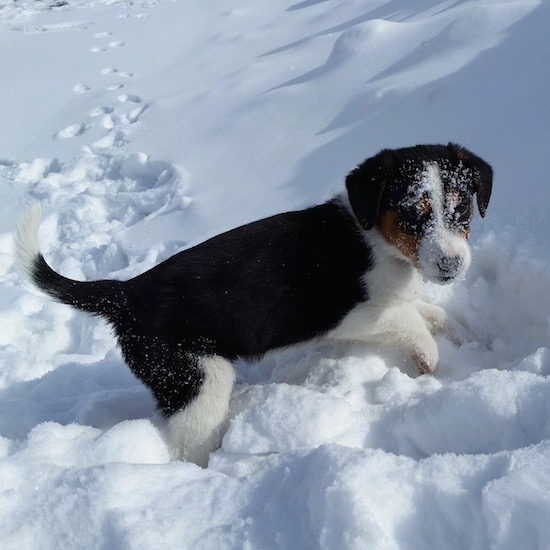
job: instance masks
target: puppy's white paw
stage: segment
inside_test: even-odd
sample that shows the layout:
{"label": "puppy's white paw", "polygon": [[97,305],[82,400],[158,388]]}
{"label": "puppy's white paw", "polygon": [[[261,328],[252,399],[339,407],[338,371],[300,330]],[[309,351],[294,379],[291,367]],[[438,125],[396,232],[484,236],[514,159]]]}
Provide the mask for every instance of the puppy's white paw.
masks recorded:
{"label": "puppy's white paw", "polygon": [[421,374],[431,374],[436,370],[439,360],[439,352],[435,340],[431,339],[424,341],[422,345],[415,345],[414,349],[411,350],[411,356]]}
{"label": "puppy's white paw", "polygon": [[438,306],[419,301],[414,304],[416,308],[424,320],[428,328],[432,334],[440,333],[447,337],[454,344],[458,346],[466,342],[470,342],[475,340],[475,335],[450,315],[442,308]]}
{"label": "puppy's white paw", "polygon": [[448,316],[445,324],[442,328],[440,332],[449,338],[453,344],[459,346],[464,343],[476,341],[476,338],[472,331],[471,331],[455,319],[449,316]]}

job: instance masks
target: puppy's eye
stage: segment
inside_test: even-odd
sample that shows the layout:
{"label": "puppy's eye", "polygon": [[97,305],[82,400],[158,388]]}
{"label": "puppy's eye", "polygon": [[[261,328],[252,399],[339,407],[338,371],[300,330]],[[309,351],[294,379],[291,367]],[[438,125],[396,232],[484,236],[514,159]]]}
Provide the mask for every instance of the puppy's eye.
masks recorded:
{"label": "puppy's eye", "polygon": [[417,208],[413,207],[412,208],[408,208],[402,211],[402,218],[404,221],[411,222],[418,222],[422,216],[422,214]]}
{"label": "puppy's eye", "polygon": [[400,223],[399,224],[402,229],[408,233],[415,234],[419,234],[423,232],[429,221],[431,214],[431,212],[419,207],[416,205],[401,210],[399,216]]}
{"label": "puppy's eye", "polygon": [[455,219],[459,222],[467,222],[470,220],[471,210],[471,203],[468,201],[463,201],[457,205],[455,209]]}
{"label": "puppy's eye", "polygon": [[402,210],[404,218],[413,221],[420,221],[428,219],[431,216],[432,209],[428,194],[424,194],[418,199],[409,202],[403,210]]}
{"label": "puppy's eye", "polygon": [[455,207],[451,207],[445,216],[448,224],[452,226],[465,226],[469,224],[471,217],[471,201],[464,200],[458,203]]}

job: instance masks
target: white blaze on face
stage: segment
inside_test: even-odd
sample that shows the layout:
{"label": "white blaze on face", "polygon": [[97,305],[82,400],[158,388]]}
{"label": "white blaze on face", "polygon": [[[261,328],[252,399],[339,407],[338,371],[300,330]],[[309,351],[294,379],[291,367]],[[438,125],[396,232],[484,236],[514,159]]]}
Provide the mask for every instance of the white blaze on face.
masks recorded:
{"label": "white blaze on face", "polygon": [[430,199],[432,214],[430,225],[422,239],[420,244],[418,256],[420,270],[426,279],[440,283],[450,282],[463,275],[471,263],[471,253],[464,235],[454,232],[446,226],[446,210],[456,205],[446,203],[443,183],[441,179],[440,170],[437,163],[428,163],[424,172],[420,190],[420,194],[426,194]]}

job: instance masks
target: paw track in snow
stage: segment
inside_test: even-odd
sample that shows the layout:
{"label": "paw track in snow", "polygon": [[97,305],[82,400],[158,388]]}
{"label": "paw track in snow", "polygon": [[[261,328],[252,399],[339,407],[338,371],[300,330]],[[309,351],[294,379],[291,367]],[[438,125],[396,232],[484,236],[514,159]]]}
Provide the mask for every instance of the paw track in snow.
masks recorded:
{"label": "paw track in snow", "polygon": [[123,103],[131,102],[132,103],[141,103],[142,101],[141,97],[135,94],[123,94],[118,97],[119,101]]}
{"label": "paw track in snow", "polygon": [[[133,126],[139,122],[143,114],[149,107],[138,94],[130,92],[118,95],[116,103],[98,106],[90,111],[86,120],[67,126],[55,134],[54,139],[82,138],[90,130],[94,130],[89,134],[93,136],[87,145],[99,150],[105,150],[111,147],[119,147],[127,143],[127,134]],[[113,66],[100,69],[100,75],[107,78],[115,78],[127,81],[134,76],[132,72],[121,70]],[[124,46],[124,41],[115,39],[103,46],[94,46],[89,50],[93,53],[107,54]],[[128,88],[128,82],[116,82],[106,87],[104,92],[112,92],[124,88]],[[74,86],[73,92],[79,94],[86,94],[91,90],[90,86],[81,83]],[[98,32],[93,35],[96,39],[109,37],[114,39],[113,32]],[[107,130],[105,134],[98,136],[98,131]]]}
{"label": "paw track in snow", "polygon": [[90,91],[90,87],[88,85],[84,84],[78,84],[73,88],[73,92],[80,94],[84,94]]}
{"label": "paw track in snow", "polygon": [[98,149],[107,149],[116,146],[120,146],[126,143],[125,136],[124,132],[119,129],[115,129],[113,124],[113,128],[108,130],[110,131],[102,137],[91,143],[91,147]]}
{"label": "paw track in snow", "polygon": [[115,91],[126,87],[128,85],[124,83],[118,83],[120,84],[115,84],[107,86],[105,89],[107,91]]}
{"label": "paw track in snow", "polygon": [[105,115],[101,120],[101,126],[107,129],[112,130],[115,126],[115,121],[111,115]]}
{"label": "paw track in snow", "polygon": [[86,123],[76,123],[65,128],[57,133],[54,137],[56,139],[63,139],[74,138],[80,136],[86,132],[87,128]]}
{"label": "paw track in snow", "polygon": [[130,78],[134,76],[134,74],[130,72],[126,71],[121,71],[116,68],[112,67],[106,67],[100,71],[102,75],[107,76],[117,76],[123,78]]}
{"label": "paw track in snow", "polygon": [[93,109],[90,113],[89,117],[96,117],[111,113],[113,112],[114,108],[112,107],[106,106],[102,106],[104,107],[97,107]]}
{"label": "paw track in snow", "polygon": [[[168,162],[154,159],[143,153],[115,156],[106,149],[104,153],[98,148],[86,153],[74,163],[61,166],[58,162],[37,161],[27,166],[20,166],[18,181],[35,182],[35,193],[37,197],[50,196],[43,205],[54,204],[58,218],[56,231],[60,231],[60,247],[53,255],[62,255],[71,250],[73,275],[78,277],[78,269],[91,278],[99,276],[98,267],[104,270],[104,275],[110,275],[137,261],[144,261],[149,250],[132,245],[127,249],[125,234],[130,231],[147,233],[147,227],[153,219],[165,216],[183,216],[191,201],[187,193],[186,174]],[[94,228],[106,223],[110,228],[109,232],[98,235]],[[93,212],[98,208],[99,202],[103,205],[100,212]],[[164,247],[168,243],[157,243]]]}
{"label": "paw track in snow", "polygon": [[107,44],[109,45],[103,46],[94,46],[89,50],[93,53],[104,53],[111,49],[123,47],[124,43],[123,41],[114,41]]}

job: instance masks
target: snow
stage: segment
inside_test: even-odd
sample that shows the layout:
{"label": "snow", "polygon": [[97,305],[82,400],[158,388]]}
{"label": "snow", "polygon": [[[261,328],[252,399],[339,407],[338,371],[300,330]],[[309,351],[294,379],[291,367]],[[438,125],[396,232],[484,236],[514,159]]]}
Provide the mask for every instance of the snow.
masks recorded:
{"label": "snow", "polygon": [[[548,176],[550,4],[537,0],[393,0],[301,1],[67,0],[3,0],[0,4],[0,184],[5,205],[0,222],[0,526],[2,548],[187,548],[528,549],[550,548],[550,255],[547,248],[549,191]],[[494,193],[484,221],[477,217],[472,230],[472,264],[464,280],[446,287],[425,283],[425,294],[471,331],[469,342],[459,346],[439,336],[440,367],[434,376],[419,376],[406,352],[391,347],[311,345],[274,354],[255,365],[239,363],[228,431],[206,470],[187,462],[171,461],[153,399],[123,363],[108,326],[54,302],[35,291],[13,265],[11,233],[22,213],[38,199],[45,212],[39,240],[50,262],[67,276],[78,278],[133,277],[185,247],[227,229],[270,214],[323,201],[342,189],[344,177],[354,165],[383,148],[447,141],[461,143],[492,164],[495,171]]]}

